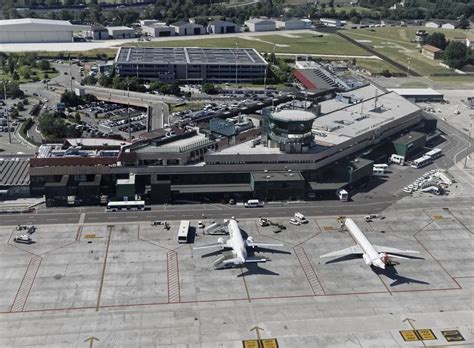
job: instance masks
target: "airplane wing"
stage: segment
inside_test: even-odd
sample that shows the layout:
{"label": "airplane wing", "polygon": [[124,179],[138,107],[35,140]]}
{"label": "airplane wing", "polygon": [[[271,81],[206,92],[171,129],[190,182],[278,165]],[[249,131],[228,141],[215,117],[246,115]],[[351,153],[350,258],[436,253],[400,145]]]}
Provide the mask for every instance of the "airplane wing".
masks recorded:
{"label": "airplane wing", "polygon": [[248,247],[253,247],[251,248],[259,247],[263,247],[261,248],[268,247],[280,247],[284,245],[280,243],[280,244],[265,243],[251,242],[247,241],[246,243]]}
{"label": "airplane wing", "polygon": [[344,256],[354,254],[363,254],[363,252],[359,245],[354,245],[354,246],[347,248],[331,252],[320,256],[320,258],[333,257],[340,256]]}
{"label": "airplane wing", "polygon": [[382,246],[373,245],[374,249],[378,252],[389,253],[395,253],[399,254],[410,253],[419,253],[418,251],[410,250],[405,250],[394,248]]}
{"label": "airplane wing", "polygon": [[226,246],[226,243],[217,242],[215,243],[194,247],[193,250],[202,249],[211,248],[220,247],[222,248]]}

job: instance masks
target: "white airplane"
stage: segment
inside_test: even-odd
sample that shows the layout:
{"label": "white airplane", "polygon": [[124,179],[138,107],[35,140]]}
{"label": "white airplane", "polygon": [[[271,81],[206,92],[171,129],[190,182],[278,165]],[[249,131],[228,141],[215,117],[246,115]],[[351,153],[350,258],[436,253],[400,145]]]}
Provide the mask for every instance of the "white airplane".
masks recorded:
{"label": "white airplane", "polygon": [[367,265],[374,266],[382,269],[391,264],[390,258],[410,259],[409,258],[392,254],[393,253],[399,254],[408,253],[418,253],[418,251],[408,250],[404,250],[388,247],[372,245],[368,240],[352,219],[347,218],[344,223],[350,234],[357,243],[357,245],[322,255],[320,258],[333,257],[340,257],[350,255],[361,255]]}
{"label": "white airplane", "polygon": [[224,265],[234,264],[232,265],[241,265],[245,263],[255,263],[268,261],[268,259],[264,258],[251,257],[247,256],[247,247],[255,248],[256,247],[269,247],[284,246],[281,244],[255,243],[252,237],[248,237],[245,241],[242,237],[241,231],[236,220],[232,218],[228,223],[228,230],[230,237],[226,242],[223,238],[219,238],[217,243],[195,247],[194,249],[199,249],[219,247],[222,249],[227,248],[231,248],[233,253],[233,258],[222,261]]}

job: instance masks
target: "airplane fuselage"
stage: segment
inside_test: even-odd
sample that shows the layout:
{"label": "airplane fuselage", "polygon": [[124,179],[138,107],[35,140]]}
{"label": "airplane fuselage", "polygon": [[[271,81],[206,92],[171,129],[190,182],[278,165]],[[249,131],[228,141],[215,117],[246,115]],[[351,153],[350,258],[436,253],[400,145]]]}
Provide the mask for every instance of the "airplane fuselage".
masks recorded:
{"label": "airplane fuselage", "polygon": [[228,224],[228,229],[230,237],[227,243],[229,247],[233,248],[233,251],[235,258],[238,258],[244,263],[247,257],[246,242],[243,240],[241,232],[237,222],[233,219],[231,219]]}
{"label": "airplane fuselage", "polygon": [[388,258],[384,253],[378,253],[370,242],[365,236],[352,219],[347,218],[345,221],[345,224],[350,234],[363,251],[363,258],[367,265],[370,265],[384,269],[386,265]]}

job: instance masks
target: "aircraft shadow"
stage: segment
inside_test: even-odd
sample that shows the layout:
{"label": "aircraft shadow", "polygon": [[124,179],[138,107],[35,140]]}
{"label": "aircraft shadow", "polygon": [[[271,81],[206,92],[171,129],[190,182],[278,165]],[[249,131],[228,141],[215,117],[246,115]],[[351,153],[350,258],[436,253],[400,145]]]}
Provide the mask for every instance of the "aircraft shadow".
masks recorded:
{"label": "aircraft shadow", "polygon": [[257,263],[249,263],[241,266],[242,269],[242,267],[247,269],[246,271],[241,273],[236,277],[241,277],[253,275],[266,275],[277,276],[280,274],[260,267]]}
{"label": "aircraft shadow", "polygon": [[325,262],[325,264],[329,264],[341,262],[348,261],[356,259],[360,259],[363,258],[359,255],[352,254],[348,255],[347,255],[330,260]]}
{"label": "aircraft shadow", "polygon": [[371,266],[372,270],[378,275],[383,275],[394,281],[390,284],[391,288],[393,286],[397,286],[403,284],[421,284],[428,285],[431,283],[399,275],[394,265],[391,266],[387,266],[385,269],[381,269],[376,267]]}
{"label": "aircraft shadow", "polygon": [[280,254],[291,255],[291,252],[287,251],[269,248],[261,247],[257,247],[253,248],[248,248],[247,251],[248,255],[252,256],[256,253],[260,252],[276,254]]}

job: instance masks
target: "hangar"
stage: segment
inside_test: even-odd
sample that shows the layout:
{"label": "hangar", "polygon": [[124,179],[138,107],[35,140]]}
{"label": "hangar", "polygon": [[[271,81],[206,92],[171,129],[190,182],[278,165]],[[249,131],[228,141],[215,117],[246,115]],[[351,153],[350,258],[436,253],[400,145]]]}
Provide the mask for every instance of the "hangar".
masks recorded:
{"label": "hangar", "polygon": [[91,29],[87,26],[72,25],[69,21],[50,20],[31,18],[24,18],[22,19],[18,19],[0,20],[0,43],[33,43],[56,42],[73,42],[73,32]]}

